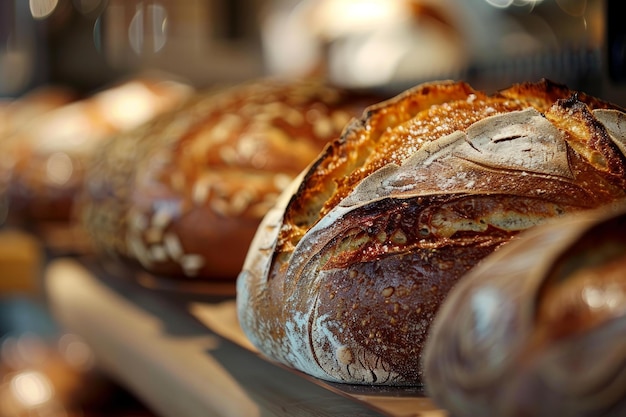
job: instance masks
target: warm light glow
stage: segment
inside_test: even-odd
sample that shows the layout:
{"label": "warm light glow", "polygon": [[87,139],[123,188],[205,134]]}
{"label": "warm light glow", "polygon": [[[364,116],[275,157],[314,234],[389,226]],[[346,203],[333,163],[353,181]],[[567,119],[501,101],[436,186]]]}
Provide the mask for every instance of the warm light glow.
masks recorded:
{"label": "warm light glow", "polygon": [[386,84],[395,81],[404,81],[419,78],[427,79],[442,74],[450,73],[454,69],[462,66],[465,61],[464,54],[457,38],[452,35],[437,21],[425,18],[417,23],[405,16],[399,16],[364,34],[357,33],[333,44],[328,47],[328,69],[332,79],[344,85],[363,87]]}
{"label": "warm light glow", "polygon": [[338,16],[342,16],[348,19],[348,22],[375,22],[384,19],[396,5],[395,1],[383,0],[342,0],[331,3],[335,6],[330,9],[334,9]]}
{"label": "warm light glow", "polygon": [[321,29],[317,29],[324,35],[332,37],[339,36],[339,34],[372,29],[387,22],[393,21],[407,11],[405,2],[393,0],[331,0],[323,3],[319,9],[319,14],[316,20]]}
{"label": "warm light glow", "polygon": [[10,383],[11,392],[18,401],[26,407],[35,407],[43,404],[52,399],[54,391],[50,380],[42,373],[35,371],[25,371],[17,374],[13,377]]}
{"label": "warm light glow", "polygon": [[[400,38],[397,43],[388,43],[386,39],[374,38],[359,45],[355,45],[354,66],[343,69],[351,74],[350,75],[356,85],[383,85],[392,79],[400,61],[406,53],[406,46]],[[385,55],[385,60],[377,59],[372,59],[372,57],[379,57]]]}
{"label": "warm light glow", "polygon": [[65,106],[38,119],[38,123],[34,124],[34,129],[32,133],[36,145],[39,150],[43,152],[64,151],[68,149],[79,150],[89,146],[90,139],[101,134],[98,128],[90,118],[83,103],[78,102]]}
{"label": "warm light glow", "polygon": [[117,129],[128,129],[136,126],[143,122],[148,120],[156,114],[155,96],[149,89],[139,82],[132,82],[103,92],[99,94],[95,97],[98,104],[103,111],[102,113],[109,123],[113,125]]}
{"label": "warm light glow", "polygon": [[64,152],[55,152],[48,158],[46,166],[46,178],[51,183],[60,186],[66,184],[71,177],[74,169],[72,159]]}
{"label": "warm light glow", "polygon": [[612,311],[618,308],[619,306],[624,305],[624,294],[616,284],[615,287],[609,286],[605,288],[589,286],[584,288],[581,294],[583,301],[591,308]]}
{"label": "warm light glow", "polygon": [[38,19],[43,19],[49,16],[53,13],[56,8],[58,4],[58,0],[29,0],[30,11],[33,18]]}

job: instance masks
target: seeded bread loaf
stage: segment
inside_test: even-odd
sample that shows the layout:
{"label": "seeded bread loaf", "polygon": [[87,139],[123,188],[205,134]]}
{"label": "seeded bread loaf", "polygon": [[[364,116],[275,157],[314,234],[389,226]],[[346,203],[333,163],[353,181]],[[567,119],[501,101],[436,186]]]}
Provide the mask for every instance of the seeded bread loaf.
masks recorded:
{"label": "seeded bread loaf", "polygon": [[316,157],[327,142],[339,136],[344,125],[375,100],[328,86],[321,80],[293,80],[262,79],[199,93],[183,107],[133,131],[115,138],[100,149],[98,159],[89,173],[87,185],[81,199],[81,220],[99,251],[106,256],[129,261],[158,276],[185,279],[225,279],[233,282],[242,266],[246,251],[261,219],[290,181]]}
{"label": "seeded bread loaf", "polygon": [[433,323],[424,356],[424,376],[429,395],[454,416],[538,416],[626,416],[626,213],[626,205],[618,210],[592,210],[559,219],[528,231],[486,259],[459,282],[442,305]]}
{"label": "seeded bread loaf", "polygon": [[490,96],[463,83],[440,82],[421,85],[366,110],[361,118],[354,121],[284,193],[258,229],[237,284],[238,315],[245,334],[268,357],[325,380],[360,384],[411,385],[422,384],[421,354],[432,319],[449,290],[482,259],[526,229],[565,214],[607,205],[626,197],[626,116],[622,109],[552,82],[520,84]]}

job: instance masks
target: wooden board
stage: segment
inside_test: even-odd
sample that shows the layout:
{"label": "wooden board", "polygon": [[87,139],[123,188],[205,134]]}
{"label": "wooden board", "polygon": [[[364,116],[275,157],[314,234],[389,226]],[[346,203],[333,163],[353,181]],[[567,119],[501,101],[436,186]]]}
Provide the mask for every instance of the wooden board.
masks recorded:
{"label": "wooden board", "polygon": [[385,388],[327,383],[274,363],[259,355],[246,339],[237,323],[232,283],[218,283],[213,291],[208,286],[199,291],[165,288],[156,281],[126,274],[123,270],[112,271],[88,260],[67,257],[52,260],[45,269],[44,280],[45,291],[54,316],[66,329],[79,335],[91,346],[100,366],[140,398],[158,414],[164,417],[231,416],[334,416],[442,417],[447,414],[435,406],[420,388]]}

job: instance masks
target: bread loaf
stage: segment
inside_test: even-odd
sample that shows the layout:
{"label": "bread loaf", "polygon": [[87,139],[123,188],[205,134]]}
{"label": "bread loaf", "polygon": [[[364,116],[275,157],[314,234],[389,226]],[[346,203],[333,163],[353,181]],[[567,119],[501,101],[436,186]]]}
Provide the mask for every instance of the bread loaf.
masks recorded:
{"label": "bread loaf", "polygon": [[461,280],[450,293],[438,312],[425,348],[424,367],[426,385],[430,395],[455,416],[538,416],[626,416],[626,234],[626,205],[619,210],[587,211],[529,230],[486,259]]}
{"label": "bread loaf", "polygon": [[69,223],[73,210],[73,201],[82,184],[84,173],[96,146],[113,134],[132,128],[167,110],[178,105],[187,98],[192,90],[187,84],[160,77],[144,76],[118,82],[79,100],[74,100],[21,124],[20,128],[0,139],[0,192],[8,203],[9,222],[30,228],[34,223],[45,222]]}
{"label": "bread loaf", "polygon": [[188,280],[225,279],[233,283],[242,266],[247,249],[261,219],[290,181],[316,157],[329,140],[337,138],[349,120],[375,101],[371,98],[328,86],[321,80],[296,80],[260,79],[237,85],[201,92],[180,109],[106,143],[98,152],[99,157],[88,174],[88,182],[81,199],[81,220],[100,253],[118,260],[125,260],[159,276]]}
{"label": "bread loaf", "polygon": [[458,280],[481,260],[515,237],[519,232],[559,216],[614,203],[626,196],[625,113],[618,107],[548,81],[516,85],[490,96],[463,83],[441,82],[423,84],[367,109],[361,118],[353,122],[286,191],[258,229],[238,280],[238,316],[246,336],[268,357],[325,380],[358,384],[411,385],[422,384],[421,355],[430,325],[443,299]]}

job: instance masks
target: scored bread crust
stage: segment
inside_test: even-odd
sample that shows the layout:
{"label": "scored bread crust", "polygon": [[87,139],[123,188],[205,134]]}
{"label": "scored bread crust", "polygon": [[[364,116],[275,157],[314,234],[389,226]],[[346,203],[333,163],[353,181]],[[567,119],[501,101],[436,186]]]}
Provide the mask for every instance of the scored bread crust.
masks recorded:
{"label": "scored bread crust", "polygon": [[97,250],[106,255],[129,261],[156,275],[179,279],[224,279],[233,282],[240,270],[249,244],[262,218],[291,180],[316,157],[328,141],[339,136],[344,126],[368,105],[379,100],[370,95],[349,92],[329,85],[318,79],[279,80],[267,78],[201,92],[180,108],[139,128],[111,139],[100,150],[88,174],[87,185],[79,200],[79,215]]}
{"label": "scored bread crust", "polygon": [[263,221],[253,241],[238,281],[238,314],[243,331],[264,355],[317,377],[338,382],[385,385],[421,385],[421,351],[432,320],[442,300],[458,280],[477,263],[521,231],[563,214],[610,204],[626,197],[625,114],[621,108],[545,80],[535,83],[520,84],[491,95],[473,89],[467,84],[448,81],[423,84],[367,109],[359,120],[349,123],[340,139],[330,144],[307,171],[302,172]]}

